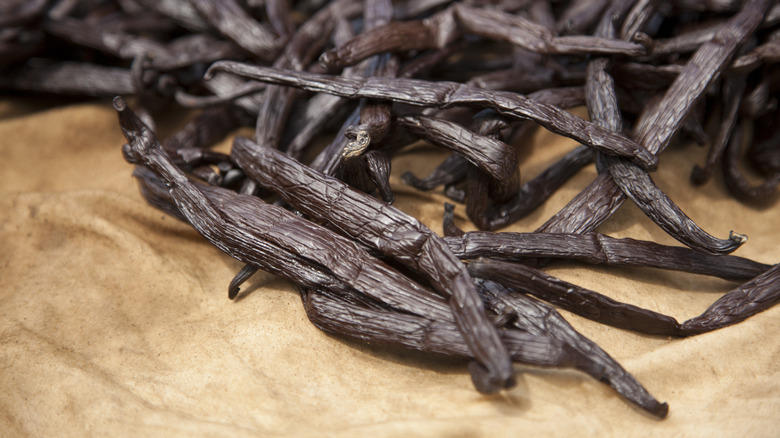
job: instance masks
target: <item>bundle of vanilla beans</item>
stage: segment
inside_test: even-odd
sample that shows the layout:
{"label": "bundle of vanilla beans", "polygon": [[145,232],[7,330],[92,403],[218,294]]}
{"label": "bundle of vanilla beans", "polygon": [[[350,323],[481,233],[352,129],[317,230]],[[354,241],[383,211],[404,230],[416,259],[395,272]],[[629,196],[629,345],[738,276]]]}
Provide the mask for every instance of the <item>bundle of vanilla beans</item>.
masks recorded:
{"label": "bundle of vanilla beans", "polygon": [[[780,296],[780,268],[729,255],[747,240],[738,232],[721,239],[698,227],[650,178],[660,155],[674,140],[695,141],[710,148],[705,164],[692,170],[691,185],[704,184],[720,171],[729,189],[743,202],[775,203],[780,181],[780,116],[776,109],[780,78],[780,5],[768,0],[702,2],[690,0],[456,1],[110,0],[11,0],[0,6],[0,87],[6,92],[118,97],[113,103],[128,143],[122,148],[149,203],[187,222],[218,248],[246,264],[228,286],[230,299],[257,269],[274,273],[297,284],[308,316],[321,330],[372,342],[467,358],[475,389],[491,394],[515,385],[513,363],[576,368],[613,387],[622,397],[661,418],[669,411],[602,349],[573,329],[550,304],[604,324],[653,335],[689,336],[732,325],[775,304]],[[617,301],[542,272],[546,263],[559,257],[603,264],[671,269],[724,278],[736,286],[699,316],[681,323],[669,316]],[[444,237],[392,206],[393,192],[389,178],[392,155],[421,140],[452,153],[427,177],[404,173],[403,182],[424,191],[440,188],[456,203],[465,203],[468,218],[482,231],[464,233],[452,222],[452,205],[445,206]],[[521,184],[518,154],[534,129],[541,127],[582,144],[537,176]],[[682,246],[611,237],[593,232],[628,199]],[[494,232],[530,214],[574,174],[595,163],[597,178],[536,231],[524,233]],[[183,129],[164,140],[155,136],[155,113],[173,109],[198,111]],[[255,126],[254,138],[236,137],[229,155],[210,148],[242,126]],[[566,111],[586,105],[589,121]],[[763,180],[757,185],[745,176],[745,165]]]}

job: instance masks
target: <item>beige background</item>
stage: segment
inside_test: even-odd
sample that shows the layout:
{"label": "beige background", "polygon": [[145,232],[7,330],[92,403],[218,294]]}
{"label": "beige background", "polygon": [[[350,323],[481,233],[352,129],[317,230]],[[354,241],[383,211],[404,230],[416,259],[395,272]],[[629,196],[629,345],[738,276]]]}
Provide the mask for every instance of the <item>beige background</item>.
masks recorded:
{"label": "beige background", "polygon": [[[780,307],[768,310],[739,325],[689,339],[670,339],[642,336],[564,314],[574,325],[615,357],[660,400],[670,403],[670,416],[658,422],[624,402],[610,388],[579,372],[516,367],[521,373],[518,388],[493,398],[475,392],[462,362],[361,344],[321,333],[307,321],[296,292],[289,284],[268,274],[257,274],[249,284],[250,293],[234,303],[226,299],[227,284],[242,265],[215,249],[189,227],[144,204],[119,150],[123,140],[109,104],[76,104],[48,109],[40,102],[3,100],[0,104],[0,430],[3,436],[498,436],[777,436],[780,432]],[[749,234],[750,240],[736,254],[767,263],[780,262],[778,208],[745,207],[729,196],[719,178],[699,189],[688,184],[691,166],[704,160],[705,149],[692,146],[671,148],[663,157],[654,178],[699,224],[717,236],[726,237],[730,229]],[[647,269],[611,269],[558,263],[546,271],[616,298],[684,319],[698,314],[735,284],[703,276]],[[414,168],[421,176],[444,157],[440,152],[424,149],[394,160],[394,179],[399,207],[441,232],[442,192],[418,193],[398,183],[401,172]],[[626,205],[599,231],[618,237],[634,237],[675,244],[632,205]],[[531,178],[575,144],[540,131],[522,163],[524,179]],[[594,178],[592,166],[568,183],[550,202],[509,230],[524,231],[537,227]],[[163,120],[164,132],[170,133],[182,120]],[[470,229],[459,206],[459,225]]]}

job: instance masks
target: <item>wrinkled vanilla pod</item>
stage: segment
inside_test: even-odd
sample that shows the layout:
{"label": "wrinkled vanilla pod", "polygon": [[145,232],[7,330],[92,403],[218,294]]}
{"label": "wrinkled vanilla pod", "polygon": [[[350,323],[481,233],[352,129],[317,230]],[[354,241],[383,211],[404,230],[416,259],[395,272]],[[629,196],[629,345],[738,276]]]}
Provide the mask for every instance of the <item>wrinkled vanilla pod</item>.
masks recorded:
{"label": "wrinkled vanilla pod", "polygon": [[[427,314],[448,314],[446,307],[429,305],[435,296],[407,277],[368,254],[362,246],[329,230],[304,219],[280,207],[265,203],[258,198],[239,194],[216,187],[195,184],[189,181],[164,154],[154,135],[127,108],[123,100],[114,101],[129,145],[125,150],[125,156],[133,162],[145,165],[169,186],[169,195],[182,215],[205,237],[223,251],[240,260],[308,287],[321,287],[345,290],[351,288],[387,305],[410,313],[423,312]],[[232,292],[252,268],[245,268],[229,287]],[[278,257],[265,248],[273,248],[280,253]]]}
{"label": "wrinkled vanilla pod", "polygon": [[724,114],[722,118],[721,125],[708,153],[704,167],[695,166],[691,175],[691,180],[696,184],[705,184],[712,176],[716,166],[721,159],[736,125],[742,97],[746,87],[746,77],[742,76],[737,76],[724,79],[723,87],[723,110]]}
{"label": "wrinkled vanilla pod", "polygon": [[321,56],[320,61],[327,69],[333,71],[358,62],[370,56],[385,52],[401,52],[441,48],[459,38],[463,32],[496,40],[509,42],[532,52],[547,54],[571,54],[575,55],[594,54],[619,54],[629,56],[637,56],[645,53],[645,48],[641,44],[581,35],[577,36],[556,36],[554,31],[521,16],[507,13],[493,9],[472,7],[456,2],[452,7],[423,20],[392,23],[357,36],[346,44],[326,52]]}
{"label": "wrinkled vanilla pod", "polygon": [[242,169],[262,186],[275,192],[286,202],[306,215],[327,222],[341,233],[351,237],[421,273],[430,280],[432,286],[449,300],[458,325],[479,364],[470,368],[475,385],[480,392],[491,393],[514,385],[513,371],[507,353],[494,328],[488,321],[470,276],[463,265],[456,259],[438,236],[415,219],[363,193],[351,189],[340,181],[318,173],[271,149],[254,144],[248,139],[237,137],[233,145],[232,156]]}
{"label": "wrinkled vanilla pod", "polygon": [[[513,359],[520,363],[548,367],[570,367],[579,369],[612,387],[629,401],[662,418],[668,413],[668,406],[658,402],[628,373],[608,355],[573,329],[551,308],[527,298],[512,299],[511,311],[518,315],[517,327],[506,329],[499,332]],[[301,295],[307,315],[313,324],[324,331],[373,343],[397,346],[426,352],[446,354],[467,358],[473,357],[457,328],[451,321],[436,320],[424,315],[405,314],[349,301],[338,295],[321,290],[301,289]],[[510,307],[494,296],[501,293],[495,285],[486,287],[480,285],[482,290],[488,289],[491,293],[482,295],[490,307]]]}
{"label": "wrinkled vanilla pod", "polygon": [[465,158],[471,163],[499,180],[506,180],[517,170],[517,158],[513,147],[499,140],[473,132],[446,120],[423,116],[406,116],[398,118],[398,122],[406,126],[411,132],[432,144],[454,151]]}
{"label": "wrinkled vanilla pod", "polygon": [[572,366],[589,374],[598,380],[611,386],[625,398],[659,418],[664,418],[668,412],[668,403],[660,403],[616,361],[597,345],[574,329],[554,308],[524,294],[515,292],[495,282],[477,279],[477,283],[481,294],[487,306],[495,312],[508,313],[512,316],[512,326],[530,334],[545,337],[563,344],[566,354],[559,359],[570,361],[570,365],[562,361],[556,366]]}
{"label": "wrinkled vanilla pod", "polygon": [[429,81],[399,78],[346,78],[257,66],[227,61],[212,64],[207,73],[207,78],[220,71],[275,84],[285,84],[316,92],[323,92],[351,98],[362,97],[391,100],[397,102],[420,106],[446,107],[459,105],[485,107],[492,107],[506,116],[533,120],[552,132],[572,138],[584,144],[612,154],[630,157],[641,165],[652,168],[657,164],[657,158],[635,143],[620,134],[608,131],[554,106],[536,102],[519,94],[478,89],[458,83]]}
{"label": "wrinkled vanilla pod", "polygon": [[[631,163],[617,157],[601,156],[600,163],[605,167],[621,190],[655,223],[674,238],[686,245],[704,252],[715,254],[726,254],[733,251],[746,241],[746,236],[731,232],[728,240],[715,238],[700,228],[672,201],[656,186],[647,172]],[[594,120],[603,126],[616,131],[621,129],[622,123],[613,80],[606,71],[606,59],[591,61],[587,69],[588,77],[587,84],[588,108]],[[610,23],[606,19],[599,27],[599,34],[608,35],[612,33]]]}
{"label": "wrinkled vanilla pod", "polygon": [[16,74],[10,77],[0,77],[0,89],[5,88],[27,91],[40,92],[69,95],[82,95],[102,97],[112,96],[118,93],[125,94],[134,94],[136,90],[129,70],[125,69],[69,61],[59,62],[38,60],[41,62],[30,63],[18,69]]}
{"label": "wrinkled vanilla pod", "polygon": [[772,196],[777,192],[777,187],[780,186],[780,172],[776,172],[757,185],[753,184],[746,179],[739,166],[745,133],[746,129],[738,126],[733,133],[723,157],[723,175],[727,186],[738,199],[744,202],[765,202],[771,200]]}
{"label": "wrinkled vanilla pod", "polygon": [[666,92],[662,101],[641,115],[636,125],[634,138],[650,152],[657,154],[664,150],[685,119],[686,115],[703,94],[725,69],[739,47],[754,33],[773,1],[769,0],[750,0],[745,2],[740,12],[723,25],[711,41],[701,46],[693,55],[674,82]]}
{"label": "wrinkled vanilla pod", "polygon": [[521,219],[529,214],[542,204],[566,182],[584,167],[592,162],[594,158],[593,149],[582,146],[571,151],[547,169],[521,186],[519,192],[512,198],[503,203],[490,206],[486,212],[487,220],[483,230],[495,230],[509,225]]}
{"label": "wrinkled vanilla pod", "polygon": [[469,164],[467,160],[459,154],[453,153],[443,161],[427,176],[421,179],[417,178],[412,172],[407,171],[402,174],[402,180],[404,183],[412,186],[419,190],[428,191],[440,186],[453,184],[466,178]]}
{"label": "wrinkled vanilla pod", "polygon": [[221,33],[251,54],[260,59],[271,60],[275,58],[280,46],[280,39],[266,26],[260,23],[250,16],[236,0],[221,0],[217,3],[206,0],[188,0],[206,21]]}
{"label": "wrinkled vanilla pod", "polygon": [[[627,165],[609,165],[610,177],[601,177],[537,231],[572,232],[576,229],[591,230],[606,219],[622,202],[621,195],[617,194],[616,182],[611,176],[620,176],[624,183],[621,187],[655,221],[670,234],[687,245],[713,253],[728,253],[745,242],[745,236],[733,233],[728,240],[716,239],[697,228],[667,197],[652,193],[657,189],[648,176]],[[647,107],[638,120],[634,129],[636,140],[654,154],[662,152],[681,125],[694,104],[724,69],[740,45],[756,28],[771,2],[763,0],[754,0],[746,4],[740,12],[726,23],[716,35],[715,40],[700,47],[658,103]],[[630,185],[635,183],[634,177],[639,177],[643,190],[634,190]],[[585,208],[603,213],[598,216],[587,214]],[[596,203],[588,203],[586,208],[582,201],[594,199]],[[616,162],[615,158],[604,156],[604,160]],[[570,222],[566,218],[576,218]],[[665,202],[657,203],[658,198]]]}
{"label": "wrinkled vanilla pod", "polygon": [[780,263],[751,280],[727,293],[713,304],[703,313],[682,323],[681,332],[685,335],[692,335],[711,331],[738,323],[755,314],[767,309],[780,301]]}
{"label": "wrinkled vanilla pod", "polygon": [[595,233],[576,234],[488,232],[469,232],[457,237],[444,237],[445,241],[456,256],[463,259],[472,259],[480,257],[522,262],[523,259],[537,257],[575,259],[583,262],[613,266],[633,266],[658,268],[714,276],[733,281],[746,281],[768,270],[771,266],[736,256],[719,256],[702,253],[688,248],[663,245],[648,241],[637,240],[629,238],[615,238]]}
{"label": "wrinkled vanilla pod", "polygon": [[481,258],[467,264],[469,271],[474,277],[488,279],[514,289],[520,290],[571,312],[592,320],[617,327],[642,333],[658,335],[678,335],[680,324],[672,317],[625,303],[621,303],[601,294],[561,280],[534,268],[517,263]]}

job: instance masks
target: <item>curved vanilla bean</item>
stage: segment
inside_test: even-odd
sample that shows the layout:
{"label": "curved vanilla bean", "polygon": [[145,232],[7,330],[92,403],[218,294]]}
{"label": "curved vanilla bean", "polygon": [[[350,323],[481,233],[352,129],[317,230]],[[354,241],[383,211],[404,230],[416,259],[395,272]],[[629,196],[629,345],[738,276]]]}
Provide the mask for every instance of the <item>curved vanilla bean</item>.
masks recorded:
{"label": "curved vanilla bean", "polygon": [[745,131],[742,127],[737,127],[733,133],[723,157],[723,175],[727,186],[741,202],[763,202],[771,200],[772,196],[777,193],[777,189],[780,185],[780,172],[776,172],[768,177],[758,185],[751,184],[745,177],[740,169],[739,164],[741,158]]}
{"label": "curved vanilla bean", "polygon": [[[627,160],[605,155],[600,158],[602,164],[622,191],[654,222],[671,236],[688,246],[710,254],[727,254],[734,251],[747,240],[747,236],[731,232],[728,239],[718,239],[703,230],[657,187],[647,172]],[[588,70],[592,76],[589,80],[589,97],[594,96],[588,103],[589,110],[593,112],[595,120],[611,120],[610,124],[615,127],[619,127],[620,115],[617,109],[617,98],[614,92],[614,84],[602,66],[592,63]],[[610,111],[607,108],[612,108],[612,115],[600,116],[598,112]]]}
{"label": "curved vanilla bean", "polygon": [[598,127],[572,114],[550,105],[536,102],[524,96],[513,93],[485,90],[454,82],[438,82],[401,78],[347,78],[256,66],[227,61],[221,61],[212,65],[207,72],[207,78],[219,70],[270,83],[290,85],[311,91],[328,93],[351,98],[363,97],[390,100],[414,105],[444,108],[457,105],[483,107],[492,107],[506,116],[533,120],[552,132],[572,138],[584,144],[612,154],[630,157],[643,166],[651,168],[657,164],[657,158],[635,143],[622,135]]}
{"label": "curved vanilla bean", "polygon": [[725,78],[722,86],[723,114],[719,130],[709,150],[704,166],[695,165],[691,175],[691,179],[693,183],[698,185],[706,183],[712,176],[719,161],[720,162],[735,128],[742,99],[746,86],[746,76],[738,76]]}
{"label": "curved vanilla bean", "polygon": [[601,294],[561,280],[534,268],[517,263],[481,258],[469,263],[468,268],[472,275],[479,278],[486,278],[511,288],[518,289],[571,312],[592,320],[617,327],[642,333],[657,335],[678,335],[679,323],[672,317],[625,303],[621,303]]}
{"label": "curved vanilla bean", "polygon": [[[510,310],[519,314],[520,309],[533,317],[525,317],[519,327],[500,331],[501,339],[507,346],[513,360],[526,364],[547,367],[571,367],[579,369],[612,387],[629,401],[660,417],[664,417],[668,409],[667,405],[659,403],[628,373],[602,350],[574,330],[551,308],[547,308],[541,303],[529,302],[520,300]],[[467,358],[473,357],[456,326],[450,321],[437,320],[423,315],[406,314],[357,304],[327,291],[309,289],[300,291],[307,315],[312,323],[323,331],[337,335],[342,335],[368,342],[402,347],[425,352],[444,354]],[[507,307],[493,287],[489,289],[492,294],[482,295],[490,305]]]}
{"label": "curved vanilla bean", "polygon": [[626,266],[649,267],[714,276],[733,281],[746,281],[766,271],[772,266],[737,256],[719,256],[706,254],[687,248],[662,245],[653,242],[624,238],[613,238],[602,234],[592,233],[581,234],[486,232],[469,232],[457,237],[444,237],[445,241],[456,256],[463,259],[470,259],[482,257],[511,261],[519,261],[533,257],[573,259],[589,263],[613,266]]}
{"label": "curved vanilla bean", "polygon": [[731,231],[728,239],[719,239],[705,232],[656,186],[647,172],[629,163],[605,156],[602,159],[616,183],[631,200],[654,222],[671,236],[682,243],[692,248],[711,254],[727,254],[735,250],[747,241],[747,236]]}
{"label": "curved vanilla bean", "polygon": [[489,280],[477,280],[480,292],[487,305],[497,313],[509,313],[516,318],[512,325],[529,334],[545,337],[563,344],[567,359],[576,368],[589,374],[598,380],[607,384],[628,400],[659,418],[664,418],[668,412],[668,405],[657,401],[643,386],[614,359],[596,344],[578,332],[551,306]]}
{"label": "curved vanilla bean", "polygon": [[207,96],[192,95],[182,90],[177,90],[174,94],[175,99],[178,104],[189,108],[205,108],[218,105],[230,103],[240,98],[250,95],[258,93],[265,90],[267,84],[251,81],[247,81],[230,90],[227,93]]}
{"label": "curved vanilla bean", "polygon": [[[735,250],[747,240],[746,236],[731,232],[728,239],[719,239],[707,233],[697,225],[655,185],[647,173],[633,164],[619,158],[610,156],[603,156],[600,161],[606,168],[616,184],[638,207],[660,227],[674,238],[688,246],[713,254],[726,254]],[[622,123],[618,109],[613,80],[605,70],[605,61],[592,61],[588,67],[588,107],[594,119],[613,130],[619,130]],[[609,33],[609,29],[605,27],[600,32]],[[609,26],[607,21],[602,26]]]}
{"label": "curved vanilla bean", "polygon": [[533,52],[548,54],[567,54],[576,55],[599,54],[619,54],[629,56],[637,56],[645,53],[645,47],[635,43],[584,36],[556,36],[553,31],[519,15],[515,15],[492,9],[471,7],[457,2],[455,5],[424,20],[392,23],[357,36],[349,42],[322,55],[319,61],[329,70],[335,70],[358,62],[370,56],[384,52],[398,52],[441,48],[459,38],[463,32],[512,43]]}
{"label": "curved vanilla bean", "polygon": [[517,158],[513,147],[501,141],[484,135],[480,135],[457,124],[443,119],[423,116],[405,116],[397,118],[398,122],[404,125],[414,134],[433,144],[453,151],[463,156],[470,162],[482,170],[499,180],[506,180],[514,173],[517,167]]}
{"label": "curved vanilla bean", "polygon": [[228,298],[232,300],[236,298],[240,290],[240,286],[257,272],[260,268],[251,264],[247,264],[239,271],[231,281],[228,287]]}
{"label": "curved vanilla bean", "polygon": [[594,157],[593,150],[587,147],[581,146],[571,151],[547,169],[524,184],[513,198],[504,203],[489,207],[486,213],[489,219],[484,230],[495,230],[509,225],[525,217],[542,204],[565,183],[585,166],[592,163]]}
{"label": "curved vanilla bean", "polygon": [[415,50],[438,49],[442,48],[456,40],[460,35],[454,20],[452,7],[423,20],[411,21],[396,21],[377,26],[364,32],[338,47],[325,52],[319,58],[320,64],[331,72],[361,61],[375,55],[387,52],[403,52]]}
{"label": "curved vanilla bean", "polygon": [[762,274],[727,293],[710,306],[707,310],[700,315],[683,322],[681,326],[681,334],[686,335],[693,335],[711,331],[735,324],[780,302],[780,264],[777,264]]}
{"label": "curved vanilla bean", "polygon": [[473,369],[472,377],[478,390],[489,393],[513,386],[514,378],[508,355],[493,326],[489,322],[467,270],[451,253],[444,243],[436,234],[412,217],[365,194],[351,189],[340,181],[321,174],[296,162],[278,151],[254,144],[248,139],[237,137],[233,146],[232,155],[241,168],[262,186],[271,190],[302,213],[326,222],[341,232],[425,275],[435,289],[448,299],[459,328],[481,366],[479,370]]}
{"label": "curved vanilla bean", "polygon": [[421,179],[417,177],[411,172],[408,171],[403,173],[401,178],[404,183],[412,186],[419,190],[428,191],[440,186],[452,184],[465,179],[469,165],[468,161],[461,155],[454,153],[445,158],[427,177]]}

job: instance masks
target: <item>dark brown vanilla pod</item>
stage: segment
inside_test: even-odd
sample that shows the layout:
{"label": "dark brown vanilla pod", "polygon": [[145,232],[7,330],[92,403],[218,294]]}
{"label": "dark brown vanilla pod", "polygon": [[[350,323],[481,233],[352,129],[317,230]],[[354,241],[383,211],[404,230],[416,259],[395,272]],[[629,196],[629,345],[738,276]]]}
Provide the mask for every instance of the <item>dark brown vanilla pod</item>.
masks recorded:
{"label": "dark brown vanilla pod", "polygon": [[271,68],[226,61],[212,64],[207,73],[207,78],[217,72],[222,71],[270,83],[290,85],[311,91],[327,93],[352,98],[362,97],[387,100],[419,106],[429,106],[441,108],[456,106],[492,107],[506,116],[524,119],[530,119],[555,133],[572,138],[584,144],[612,154],[630,157],[644,167],[653,168],[657,163],[657,158],[641,147],[621,134],[608,131],[554,106],[536,102],[519,94],[478,89],[460,83],[438,82],[400,78],[347,78]]}
{"label": "dark brown vanilla pod", "polygon": [[423,20],[409,21],[393,21],[371,28],[338,47],[325,52],[319,58],[320,64],[330,71],[336,71],[347,66],[356,64],[361,61],[375,55],[388,52],[396,53],[409,51],[442,48],[456,40],[460,35],[454,21],[453,10],[449,8]]}
{"label": "dark brown vanilla pod", "polygon": [[239,194],[220,188],[192,183],[170,162],[153,134],[126,107],[123,101],[117,100],[115,105],[119,113],[123,131],[130,143],[123,151],[130,161],[146,166],[169,187],[168,194],[182,215],[209,241],[228,254],[246,263],[281,276],[303,286],[331,288],[345,292],[351,288],[389,306],[409,313],[422,312],[444,318],[450,315],[446,306],[437,306],[430,304],[435,295],[410,279],[367,253],[361,245],[275,205],[267,204],[258,198]]}
{"label": "dark brown vanilla pod", "polygon": [[218,3],[205,0],[189,0],[205,20],[218,31],[257,58],[268,61],[273,60],[284,42],[266,26],[260,23],[250,16],[236,0],[222,0]]}
{"label": "dark brown vanilla pod", "polygon": [[515,196],[503,203],[490,206],[486,212],[487,220],[484,230],[496,230],[507,226],[525,217],[541,205],[565,183],[587,165],[593,162],[594,156],[593,150],[587,147],[581,146],[571,151],[547,169],[532,179],[523,184]]}
{"label": "dark brown vanilla pod", "polygon": [[771,266],[738,256],[719,256],[702,253],[688,248],[662,245],[653,242],[626,238],[615,238],[596,233],[574,234],[539,233],[508,233],[474,232],[466,233],[458,237],[444,237],[445,241],[456,256],[462,259],[472,259],[480,257],[521,262],[525,259],[536,257],[573,259],[589,263],[613,266],[630,266],[659,268],[719,277],[731,281],[746,281],[768,270]]}
{"label": "dark brown vanilla pod", "polygon": [[[237,259],[288,279],[298,284],[308,284],[312,286],[329,287],[338,290],[349,288],[315,264],[309,263],[292,253],[252,235],[220,213],[202,191],[189,182],[184,174],[170,162],[153,134],[131,113],[122,99],[116,99],[114,105],[119,113],[123,132],[130,143],[123,150],[126,159],[134,163],[142,163],[152,171],[167,187],[168,199],[172,200],[181,215],[199,232],[222,251]],[[159,190],[145,192],[156,197],[154,203],[162,205],[166,201],[163,190]],[[155,182],[148,178],[145,183]],[[261,202],[258,198],[251,198]]]}
{"label": "dark brown vanilla pod", "polygon": [[640,117],[636,124],[634,138],[650,152],[656,154],[661,152],[667,147],[673,136],[679,129],[691,109],[726,68],[740,46],[755,32],[773,1],[769,0],[750,0],[745,2],[740,12],[726,22],[711,41],[701,46],[694,54],[674,82],[665,93],[662,101],[656,106],[650,106]]}
{"label": "dark brown vanilla pod", "polygon": [[275,150],[254,144],[248,139],[237,137],[233,145],[232,156],[242,169],[262,186],[275,192],[286,202],[308,216],[326,222],[343,234],[349,236],[424,275],[435,289],[448,299],[457,323],[474,355],[480,362],[479,369],[473,368],[472,378],[477,389],[486,393],[492,393],[514,385],[513,371],[505,348],[487,317],[472,280],[465,268],[435,233],[410,216],[361,192],[353,190],[343,183],[306,167]]}
{"label": "dark brown vanilla pod", "polygon": [[388,182],[391,167],[391,163],[387,155],[380,151],[372,150],[372,151],[349,158],[343,160],[337,174],[337,177],[358,190],[371,194],[377,189],[380,196],[385,203],[392,204],[394,201],[394,196]]}
{"label": "dark brown vanilla pod", "polygon": [[[409,314],[386,309],[379,309],[357,304],[329,291],[308,289],[301,291],[304,307],[311,322],[325,332],[348,337],[376,344],[398,346],[423,352],[443,354],[466,358],[474,358],[458,329],[452,321],[434,319],[427,315]],[[515,330],[501,330],[500,334],[510,350],[514,360],[531,365],[552,366],[566,354],[561,343],[541,336],[532,335]]]}
{"label": "dark brown vanilla pod", "polygon": [[568,3],[563,11],[561,12],[555,27],[556,31],[562,34],[579,34],[584,33],[587,29],[596,24],[602,15],[602,11],[608,6],[610,0],[575,0]]}
{"label": "dark brown vanilla pod", "polygon": [[740,164],[745,133],[747,130],[741,127],[737,127],[733,133],[723,157],[723,171],[724,179],[728,188],[739,200],[743,202],[766,203],[772,201],[774,196],[778,191],[778,186],[780,186],[780,171],[770,175],[757,186],[748,181],[740,169]]}
{"label": "dark brown vanilla pod", "polygon": [[0,89],[11,89],[23,91],[69,95],[82,95],[100,97],[106,97],[118,94],[133,95],[137,91],[129,70],[113,67],[108,67],[92,64],[66,61],[60,62],[37,60],[38,62],[31,62],[7,75],[0,75]]}
{"label": "dark brown vanilla pod", "polygon": [[[578,332],[552,307],[531,297],[507,288],[496,282],[478,279],[477,283],[481,294],[487,306],[495,312],[513,316],[512,325],[524,332],[534,335],[541,336],[562,343],[566,352],[556,366],[572,366],[590,375],[613,388],[626,399],[659,418],[665,418],[668,413],[668,405],[658,401],[627,371],[614,359],[596,344]],[[567,365],[563,360],[571,361]]]}
{"label": "dark brown vanilla pod", "polygon": [[738,323],[780,302],[780,263],[751,280],[727,293],[710,306],[707,310],[700,315],[683,322],[681,326],[681,334],[686,335],[693,335],[718,329]]}
{"label": "dark brown vanilla pod", "polygon": [[[608,355],[573,329],[551,308],[546,308],[540,303],[529,303],[521,301],[509,310],[520,315],[519,309],[529,312],[529,316],[522,317],[525,322],[499,332],[513,359],[520,363],[548,367],[570,367],[579,369],[608,384],[629,401],[662,418],[666,415],[668,405],[659,403],[628,373]],[[452,322],[433,319],[425,315],[405,314],[364,304],[324,290],[301,289],[301,295],[307,315],[314,325],[326,332],[377,344],[397,346],[425,352],[444,354],[467,358],[473,357],[456,326]],[[485,296],[489,306],[501,299],[490,296]]]}
{"label": "dark brown vanilla pod", "polygon": [[[326,43],[325,36],[333,32],[338,21],[336,17],[346,18],[359,12],[359,3],[355,0],[336,0],[318,11],[298,29],[285,46],[280,56],[275,59],[274,66],[281,68],[289,68],[297,70],[302,70],[307,67]],[[282,133],[287,121],[295,97],[299,94],[296,89],[282,86],[270,85],[265,92],[256,122],[255,141],[277,148],[281,147]]]}
{"label": "dark brown vanilla pod", "polygon": [[[705,232],[694,222],[656,186],[647,172],[631,163],[618,157],[602,156],[599,161],[607,170],[621,190],[656,224],[673,237],[687,246],[712,254],[726,254],[735,250],[747,240],[746,236],[731,232],[729,239],[718,239]],[[602,126],[617,131],[621,130],[622,122],[613,80],[606,70],[606,60],[596,60],[590,62],[587,69],[588,78],[586,87],[588,99],[588,108],[593,119]],[[612,33],[609,21],[605,18],[597,32],[607,35]]]}
{"label": "dark brown vanilla pod", "polygon": [[671,236],[685,245],[703,252],[713,254],[726,254],[731,253],[747,241],[747,236],[732,231],[727,239],[720,239],[713,236],[704,231],[658,188],[647,173],[630,163],[611,157],[604,156],[602,158],[615,182],[632,201],[654,222]]}
{"label": "dark brown vanilla pod", "polygon": [[586,318],[605,324],[646,334],[673,336],[678,335],[680,324],[672,317],[625,303],[621,303],[601,294],[558,279],[534,268],[517,263],[481,258],[469,263],[468,270],[475,277],[488,279],[512,288],[517,289]]}
{"label": "dark brown vanilla pod", "polygon": [[646,53],[645,47],[639,44],[619,40],[580,35],[576,36],[556,36],[553,30],[517,15],[486,8],[477,8],[456,2],[454,9],[459,23],[465,32],[499,40],[507,41],[533,52],[548,54],[589,55],[602,54],[632,56],[638,56]]}
{"label": "dark brown vanilla pod", "polygon": [[468,161],[461,155],[454,153],[445,158],[427,177],[421,179],[417,177],[411,172],[407,171],[402,174],[402,180],[404,183],[412,186],[419,190],[428,191],[440,186],[444,186],[456,183],[465,179],[469,165]]}
{"label": "dark brown vanilla pod", "polygon": [[712,176],[718,163],[722,158],[736,125],[743,94],[746,87],[746,77],[741,75],[736,77],[731,77],[725,78],[722,86],[723,92],[723,115],[720,127],[707,156],[706,161],[703,167],[695,166],[691,175],[691,181],[698,185],[706,183]]}
{"label": "dark brown vanilla pod", "polygon": [[517,158],[513,147],[497,139],[475,133],[455,123],[442,119],[423,116],[406,116],[400,117],[396,120],[405,126],[414,134],[430,143],[453,151],[461,155],[474,165],[499,180],[506,180],[517,170]]}
{"label": "dark brown vanilla pod", "polygon": [[[369,143],[376,144],[381,142],[390,130],[392,115],[391,106],[389,102],[365,100],[361,102],[361,116],[360,125],[366,130],[370,140]],[[364,26],[366,31],[388,24],[393,20],[394,10],[391,0],[378,0],[368,2],[364,10]],[[400,59],[396,56],[386,53],[372,58],[368,70],[368,75],[382,77],[397,77],[400,67]]]}

